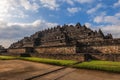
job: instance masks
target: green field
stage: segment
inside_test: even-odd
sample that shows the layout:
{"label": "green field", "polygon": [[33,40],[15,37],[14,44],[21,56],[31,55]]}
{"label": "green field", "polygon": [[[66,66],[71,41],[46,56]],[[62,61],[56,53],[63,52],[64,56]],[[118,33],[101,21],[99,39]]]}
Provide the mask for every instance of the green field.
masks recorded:
{"label": "green field", "polygon": [[29,57],[20,57],[19,59],[30,61],[37,62],[50,64],[62,66],[68,66],[76,63],[78,61],[66,60],[61,60],[49,59],[43,58]]}
{"label": "green field", "polygon": [[104,61],[92,61],[88,62],[82,62],[84,63],[74,65],[75,68],[79,68],[82,69],[80,68],[86,69],[90,69],[99,70],[112,72],[116,72],[120,73],[120,62]]}
{"label": "green field", "polygon": [[11,60],[16,59],[16,57],[10,56],[0,56],[0,60]]}
{"label": "green field", "polygon": [[104,71],[115,72],[120,73],[120,62],[105,61],[96,61],[84,62],[76,64],[74,64],[78,62],[77,61],[67,60],[62,60],[48,59],[44,58],[30,57],[19,57],[5,56],[0,56],[0,60],[10,60],[15,59],[24,60],[36,62],[50,64],[62,66],[72,67],[80,69],[87,69],[100,70]]}

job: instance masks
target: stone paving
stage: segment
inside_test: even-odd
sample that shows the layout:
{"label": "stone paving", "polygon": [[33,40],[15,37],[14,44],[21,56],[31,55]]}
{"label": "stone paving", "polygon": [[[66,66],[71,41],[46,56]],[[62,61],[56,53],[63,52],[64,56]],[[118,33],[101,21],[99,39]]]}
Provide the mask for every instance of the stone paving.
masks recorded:
{"label": "stone paving", "polygon": [[99,71],[91,70],[78,69],[63,67],[56,66],[45,64],[32,62],[19,60],[0,60],[0,80],[120,80],[120,74],[111,73]]}

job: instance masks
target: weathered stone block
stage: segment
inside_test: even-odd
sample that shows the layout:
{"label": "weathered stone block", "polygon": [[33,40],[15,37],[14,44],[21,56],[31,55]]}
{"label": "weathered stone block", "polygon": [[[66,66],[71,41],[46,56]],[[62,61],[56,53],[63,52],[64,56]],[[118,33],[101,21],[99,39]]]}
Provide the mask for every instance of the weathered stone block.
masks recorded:
{"label": "weathered stone block", "polygon": [[26,49],[24,48],[17,48],[19,49],[15,48],[17,49],[8,49],[8,53],[14,53],[18,54],[21,53],[25,53],[26,51]]}
{"label": "weathered stone block", "polygon": [[114,45],[110,46],[93,46],[92,48],[97,50],[101,52],[101,53],[110,54],[108,53],[116,54],[120,54],[120,46],[118,45]]}
{"label": "weathered stone block", "polygon": [[75,54],[76,52],[76,47],[74,46],[66,46],[64,47],[39,47],[35,48],[35,52],[41,53],[45,53],[58,54]]}

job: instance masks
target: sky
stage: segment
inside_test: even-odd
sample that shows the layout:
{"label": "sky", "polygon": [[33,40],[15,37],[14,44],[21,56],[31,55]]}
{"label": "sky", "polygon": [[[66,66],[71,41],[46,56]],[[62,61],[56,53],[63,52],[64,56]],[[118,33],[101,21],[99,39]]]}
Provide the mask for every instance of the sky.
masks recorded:
{"label": "sky", "polygon": [[53,27],[57,25],[72,24],[74,25],[79,22],[83,25],[85,24],[88,28],[89,27],[94,30],[102,29],[105,34],[110,33],[112,34],[114,38],[120,38],[120,0],[0,0],[0,45],[2,45],[5,47],[9,47],[12,43],[17,41],[27,36],[29,36],[33,34],[38,31],[43,30],[47,28]]}

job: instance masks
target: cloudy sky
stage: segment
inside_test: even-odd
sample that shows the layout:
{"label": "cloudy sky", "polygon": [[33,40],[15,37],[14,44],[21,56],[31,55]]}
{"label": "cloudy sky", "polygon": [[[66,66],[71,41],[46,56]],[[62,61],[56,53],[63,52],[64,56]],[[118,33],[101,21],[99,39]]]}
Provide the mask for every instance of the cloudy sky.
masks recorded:
{"label": "cloudy sky", "polygon": [[56,25],[71,24],[75,24],[79,21],[82,25],[85,24],[93,29],[97,29],[101,28],[104,32],[105,33],[112,33],[115,38],[120,37],[120,0],[0,0],[0,44],[6,47],[7,47],[12,43],[26,36],[30,36],[32,34],[37,31],[42,30],[49,27],[53,27]]}

